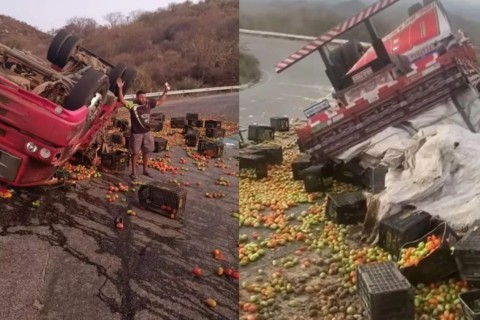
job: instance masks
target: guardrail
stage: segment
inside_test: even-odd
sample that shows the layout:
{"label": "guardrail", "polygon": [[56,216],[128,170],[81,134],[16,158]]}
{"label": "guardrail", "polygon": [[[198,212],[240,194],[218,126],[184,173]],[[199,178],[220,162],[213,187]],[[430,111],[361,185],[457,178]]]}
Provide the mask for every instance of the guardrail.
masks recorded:
{"label": "guardrail", "polygon": [[[225,86],[223,87],[219,87],[203,88],[197,89],[183,90],[169,91],[167,95],[169,96],[172,95],[185,95],[197,93],[210,92],[234,91],[241,90],[247,87],[245,86]],[[148,93],[145,95],[149,98],[153,98],[161,96],[164,92],[154,92],[152,93]],[[125,95],[125,99],[130,100],[135,98],[135,94],[128,94],[130,95]]]}
{"label": "guardrail", "polygon": [[[279,38],[293,40],[304,41],[308,41],[315,40],[317,37],[289,34],[281,33],[266,31],[255,30],[245,29],[239,29],[240,33],[258,36],[266,37]],[[340,45],[345,43],[349,40],[339,39],[334,39],[330,42],[331,44]],[[369,46],[372,44],[364,42],[360,43],[365,46]]]}

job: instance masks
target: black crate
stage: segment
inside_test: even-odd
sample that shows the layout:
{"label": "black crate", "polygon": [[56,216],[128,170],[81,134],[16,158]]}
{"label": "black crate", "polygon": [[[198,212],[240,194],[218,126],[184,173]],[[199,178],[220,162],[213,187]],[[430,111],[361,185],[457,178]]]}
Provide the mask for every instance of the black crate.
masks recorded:
{"label": "black crate", "polygon": [[248,140],[259,142],[265,141],[274,140],[274,134],[275,132],[273,128],[268,126],[252,125],[251,124],[248,128]]}
{"label": "black crate", "polygon": [[187,121],[192,120],[198,120],[199,118],[199,114],[197,113],[186,113],[186,119]]}
{"label": "black crate", "polygon": [[440,247],[422,259],[420,261],[417,266],[412,266],[400,268],[400,270],[405,277],[414,285],[419,283],[430,284],[444,279],[458,271],[454,256],[451,251],[451,249],[457,242],[459,238],[457,234],[449,227],[447,223],[442,223],[433,230],[417,240],[404,244],[402,248],[416,247],[421,242],[426,242],[427,237],[434,234],[442,239]]}
{"label": "black crate", "polygon": [[330,185],[321,175],[313,174],[304,174],[303,177],[305,191],[308,193],[319,192],[323,192],[327,190]]}
{"label": "black crate", "polygon": [[276,131],[281,132],[285,132],[289,131],[289,118],[287,117],[271,117],[270,120],[270,126]]}
{"label": "black crate", "polygon": [[397,258],[401,248],[404,244],[412,241],[418,239],[430,231],[430,227],[431,215],[426,212],[418,210],[405,210],[380,221],[379,228],[379,246],[391,254],[395,259]]}
{"label": "black crate", "polygon": [[153,113],[150,115],[150,119],[153,120],[164,122],[165,120],[165,114],[161,113]]}
{"label": "black crate", "polygon": [[213,138],[221,138],[225,137],[225,129],[219,128],[206,128],[205,133],[206,137]]}
{"label": "black crate", "polygon": [[203,120],[187,120],[187,125],[193,127],[202,128],[203,126]]}
{"label": "black crate", "polygon": [[150,120],[149,126],[150,126],[151,131],[158,132],[162,131],[164,127],[164,123],[163,121],[155,120]]}
{"label": "black crate", "polygon": [[224,146],[225,145],[221,142],[205,140],[206,139],[200,139],[198,145],[198,147],[197,152],[202,155],[207,156],[211,158],[219,158],[223,156]]}
{"label": "black crate", "polygon": [[458,296],[463,310],[464,315],[467,320],[480,320],[480,290],[474,290],[462,293]]}
{"label": "black crate", "polygon": [[196,147],[199,139],[198,138],[197,136],[191,135],[187,135],[185,138],[185,145],[188,147]]}
{"label": "black crate", "polygon": [[294,180],[302,180],[302,178],[300,174],[304,169],[306,169],[311,166],[310,156],[307,154],[301,154],[292,162],[291,166]]}
{"label": "black crate", "polygon": [[357,295],[370,320],[384,320],[388,319],[405,320],[411,320],[415,319],[414,293],[413,287],[403,275],[399,271],[394,262],[373,263],[359,266],[356,271],[357,277]]}
{"label": "black crate", "polygon": [[162,151],[165,151],[167,147],[168,141],[167,139],[159,137],[155,137],[154,140],[154,153],[158,153]]}
{"label": "black crate", "polygon": [[198,138],[200,136],[200,132],[198,128],[193,127],[189,126],[185,126],[183,132],[184,135],[187,136],[194,136]]}
{"label": "black crate", "polygon": [[113,144],[122,144],[122,146],[125,142],[124,139],[125,139],[124,135],[120,134],[112,134],[111,136],[111,140]]}
{"label": "black crate", "polygon": [[119,151],[114,151],[116,152],[101,154],[101,166],[109,170],[114,171],[122,171],[126,169],[128,167],[130,159],[129,155],[127,152]]}
{"label": "black crate", "polygon": [[283,162],[283,150],[281,146],[262,146],[256,145],[258,146],[253,146],[251,149],[253,150],[255,154],[265,155],[267,159],[267,163],[276,165],[284,163]]}
{"label": "black crate", "polygon": [[185,189],[169,184],[157,182],[142,185],[139,189],[138,194],[140,206],[151,211],[155,212],[173,219],[181,217],[185,209],[187,197],[187,192]]}
{"label": "black crate", "polygon": [[377,194],[385,189],[385,177],[388,172],[388,168],[384,166],[379,166],[372,168],[367,168],[362,176],[362,182],[364,187],[374,194]]}
{"label": "black crate", "polygon": [[336,194],[327,194],[326,213],[326,217],[330,220],[336,223],[341,224],[355,224],[363,221],[365,217],[366,213],[366,198],[362,192],[346,192],[348,193]]}
{"label": "black crate", "polygon": [[300,152],[303,153],[307,151],[307,149],[304,145],[300,140],[301,139],[297,139],[297,144]]}
{"label": "black crate", "polygon": [[480,229],[477,225],[470,229],[461,240],[455,245],[454,256],[460,274],[463,279],[467,281],[468,284],[476,287],[480,287]]}
{"label": "black crate", "polygon": [[129,127],[129,121],[126,119],[115,119],[114,122],[114,126],[122,131],[126,131]]}
{"label": "black crate", "polygon": [[360,166],[357,158],[353,160],[346,163],[342,163],[335,165],[335,170],[334,174],[337,181],[358,186],[363,186],[363,174],[365,173],[365,169]]}
{"label": "black crate", "polygon": [[221,128],[222,121],[221,123],[221,121],[213,120],[206,120],[204,124],[205,126],[205,128]]}
{"label": "black crate", "polygon": [[262,155],[248,154],[243,155],[239,156],[239,169],[254,169],[256,177],[258,179],[266,178],[268,175],[268,166],[266,157]]}
{"label": "black crate", "polygon": [[171,117],[170,124],[172,129],[182,129],[184,128],[186,124],[186,120],[185,118],[177,117],[173,117],[172,119]]}

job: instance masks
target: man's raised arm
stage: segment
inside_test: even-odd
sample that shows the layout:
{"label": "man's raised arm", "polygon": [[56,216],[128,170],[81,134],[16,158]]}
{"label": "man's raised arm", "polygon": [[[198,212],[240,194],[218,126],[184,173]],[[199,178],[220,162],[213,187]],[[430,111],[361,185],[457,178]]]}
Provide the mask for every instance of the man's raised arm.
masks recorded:
{"label": "man's raised arm", "polygon": [[170,89],[170,88],[168,84],[169,83],[165,83],[165,86],[162,94],[156,102],[156,106],[159,106],[166,100],[167,94]]}
{"label": "man's raised arm", "polygon": [[118,101],[125,107],[129,109],[131,104],[130,104],[126,101],[124,97],[123,90],[124,82],[120,79],[122,78],[118,78],[116,82],[117,83],[118,91]]}

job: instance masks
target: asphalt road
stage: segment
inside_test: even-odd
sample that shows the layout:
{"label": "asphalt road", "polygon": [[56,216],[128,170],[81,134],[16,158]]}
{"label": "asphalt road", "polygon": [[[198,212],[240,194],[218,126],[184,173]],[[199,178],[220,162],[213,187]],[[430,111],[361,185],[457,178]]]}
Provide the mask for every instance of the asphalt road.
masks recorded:
{"label": "asphalt road", "polygon": [[[237,172],[237,161],[232,158],[238,151],[231,149],[225,150],[224,161],[229,168],[217,167],[212,159],[205,171],[199,171],[182,147],[176,146],[172,151],[171,164],[189,170],[180,170],[182,175],[164,174],[152,169],[153,179],[166,182],[172,179],[191,182],[191,186],[184,186],[188,193],[185,212],[182,221],[170,219],[140,208],[136,192],[125,193],[126,202],[107,202],[104,198],[111,183],[130,183],[129,170],[79,182],[76,188],[71,190],[38,188],[16,189],[11,199],[0,199],[0,320],[118,319],[125,320],[175,319],[238,319],[238,280],[219,276],[213,273],[220,266],[236,269],[238,264],[238,223],[231,214],[238,210],[238,179],[226,173]],[[125,221],[125,229],[118,231],[114,225],[114,219],[121,215]],[[227,195],[220,199],[205,198],[205,192],[221,192]],[[225,261],[214,260],[212,253],[215,248],[224,252]],[[221,176],[230,181],[231,187],[215,185],[215,180]],[[194,277],[192,271],[198,265],[205,274],[200,278]],[[218,306],[212,309],[205,303],[208,298],[216,299]],[[172,108],[181,105],[186,108],[190,102],[172,102]],[[128,216],[126,210],[131,207],[139,216]],[[139,174],[139,181],[147,182],[153,180]],[[40,208],[34,208],[31,202],[40,200]],[[219,96],[203,100],[214,103]],[[180,164],[180,158],[188,159],[188,164]],[[190,107],[189,112],[200,112],[198,108]],[[224,114],[235,114],[235,109]]]}
{"label": "asphalt road", "polygon": [[233,93],[220,94],[180,99],[174,98],[168,100],[155,111],[164,113],[167,117],[176,116],[184,116],[188,112],[198,112],[202,118],[223,119],[230,121],[238,122],[239,112],[238,114],[239,106],[239,95],[238,91]]}
{"label": "asphalt road", "polygon": [[324,72],[325,68],[319,54],[312,54],[298,63],[279,74],[275,74],[275,65],[280,61],[303,46],[305,42],[271,38],[264,38],[240,34],[240,45],[246,49],[259,60],[262,73],[262,80],[254,86],[240,92],[240,124],[242,128],[254,123],[270,124],[270,117],[287,115],[291,118],[304,118],[303,110],[328,93],[331,86]]}

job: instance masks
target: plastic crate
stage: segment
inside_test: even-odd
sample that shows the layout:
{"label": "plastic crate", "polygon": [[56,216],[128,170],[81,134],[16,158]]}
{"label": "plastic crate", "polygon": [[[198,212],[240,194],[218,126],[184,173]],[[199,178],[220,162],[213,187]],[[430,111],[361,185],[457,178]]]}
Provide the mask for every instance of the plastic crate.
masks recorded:
{"label": "plastic crate", "polygon": [[381,220],[379,226],[379,246],[392,254],[393,257],[398,258],[401,247],[405,244],[421,237],[430,231],[430,227],[431,215],[427,212],[416,210],[406,210]]}
{"label": "plastic crate", "polygon": [[357,160],[353,160],[346,163],[342,163],[335,165],[334,174],[337,181],[345,183],[359,186],[363,186],[363,174],[365,173],[365,169],[360,166]]}
{"label": "plastic crate", "polygon": [[224,138],[225,136],[225,129],[219,128],[206,128],[205,135],[210,138]]}
{"label": "plastic crate", "polygon": [[304,154],[300,154],[292,163],[291,166],[294,180],[302,180],[301,174],[299,173],[305,169],[306,169],[311,166],[311,163],[309,155]]}
{"label": "plastic crate", "polygon": [[297,139],[297,145],[299,149],[299,150],[301,153],[305,153],[307,150],[306,146],[299,140],[301,139]]}
{"label": "plastic crate", "polygon": [[359,266],[356,271],[357,277],[357,295],[363,308],[367,312],[369,320],[411,320],[415,319],[414,292],[413,287],[401,273],[392,261],[380,263],[372,263]]}
{"label": "plastic crate", "polygon": [[283,150],[281,146],[257,146],[252,146],[251,150],[253,150],[255,154],[265,155],[267,159],[267,163],[276,165],[284,163],[283,162]]}
{"label": "plastic crate", "polygon": [[327,185],[324,180],[322,176],[320,175],[306,174],[303,178],[305,191],[308,193],[319,192],[323,192],[327,190]]}
{"label": "plastic crate", "polygon": [[464,315],[467,320],[480,320],[480,290],[474,290],[462,293],[458,296],[463,310]]}
{"label": "plastic crate", "polygon": [[200,132],[198,128],[192,127],[187,125],[187,126],[184,127],[183,134],[186,136],[194,136],[198,138],[200,136]]}
{"label": "plastic crate", "polygon": [[197,113],[186,113],[186,118],[187,122],[189,120],[198,120],[199,118],[199,114]]}
{"label": "plastic crate", "polygon": [[185,144],[189,147],[196,147],[196,146],[198,142],[200,133],[198,129],[197,128],[193,128],[193,130],[185,135]]}
{"label": "plastic crate", "polygon": [[273,128],[268,126],[250,125],[248,128],[248,140],[250,140],[256,142],[260,142],[265,141],[274,140],[274,134],[275,132]]}
{"label": "plastic crate", "polygon": [[159,137],[155,137],[154,140],[154,153],[158,153],[162,151],[165,151],[167,147],[168,141],[167,139]]}
{"label": "plastic crate", "polygon": [[187,192],[185,189],[169,184],[157,182],[142,185],[139,189],[138,194],[140,206],[151,211],[155,212],[173,219],[181,217],[185,209],[187,197]]}
{"label": "plastic crate", "polygon": [[129,121],[126,119],[115,119],[114,122],[114,126],[122,131],[126,131],[128,129],[129,125]]}
{"label": "plastic crate", "polygon": [[442,223],[433,230],[426,234],[422,237],[414,241],[404,244],[402,248],[417,247],[419,242],[426,242],[427,237],[434,234],[442,239],[441,246],[427,256],[420,260],[419,264],[416,266],[411,266],[399,269],[403,275],[413,284],[423,283],[428,284],[442,280],[457,272],[458,270],[451,248],[456,244],[459,238],[453,230],[449,227],[447,223]]}
{"label": "plastic crate", "polygon": [[114,151],[116,152],[101,154],[101,166],[109,170],[114,171],[121,171],[125,170],[128,166],[129,165],[130,157],[128,153],[127,152],[119,151]]}
{"label": "plastic crate", "polygon": [[276,131],[281,132],[285,132],[289,131],[289,118],[287,117],[271,117],[270,120],[270,126]]}
{"label": "plastic crate", "polygon": [[388,168],[384,166],[379,166],[372,168],[367,168],[363,175],[363,179],[362,179],[364,187],[374,194],[378,193],[385,189],[385,177],[388,172]]}
{"label": "plastic crate", "polygon": [[187,125],[193,127],[202,128],[203,126],[203,120],[187,120]]}
{"label": "plastic crate", "polygon": [[268,175],[268,168],[267,161],[266,157],[262,155],[248,154],[243,155],[239,156],[239,169],[254,169],[256,177],[258,179],[266,178]]}
{"label": "plastic crate", "polygon": [[170,124],[172,129],[182,129],[184,128],[186,124],[186,119],[184,118],[178,117],[174,117],[170,119]]}
{"label": "plastic crate", "polygon": [[124,138],[125,139],[124,135],[120,134],[112,134],[111,136],[111,140],[113,144],[119,144],[123,145],[125,142]]}
{"label": "plastic crate", "polygon": [[366,203],[366,198],[362,192],[347,192],[349,193],[335,194],[327,194],[326,213],[326,217],[330,220],[336,223],[341,224],[355,224],[360,222],[364,220],[365,218],[367,208]]}
{"label": "plastic crate", "polygon": [[162,131],[164,127],[164,123],[163,121],[155,120],[150,120],[149,126],[150,126],[151,131],[158,132]]}
{"label": "plastic crate", "polygon": [[474,226],[471,230],[467,232],[465,236],[455,245],[454,256],[458,269],[462,278],[467,281],[468,284],[476,287],[480,287],[480,229],[478,226]]}
{"label": "plastic crate", "polygon": [[154,120],[164,122],[165,120],[165,114],[161,113],[152,113],[150,116],[150,120]]}
{"label": "plastic crate", "polygon": [[206,139],[200,139],[198,143],[198,147],[197,152],[201,154],[201,155],[208,156],[212,158],[218,158],[223,156],[224,146],[225,145],[221,142],[205,140]]}
{"label": "plastic crate", "polygon": [[221,123],[222,125],[221,121],[213,120],[206,120],[204,124],[205,126],[205,128],[221,128]]}

